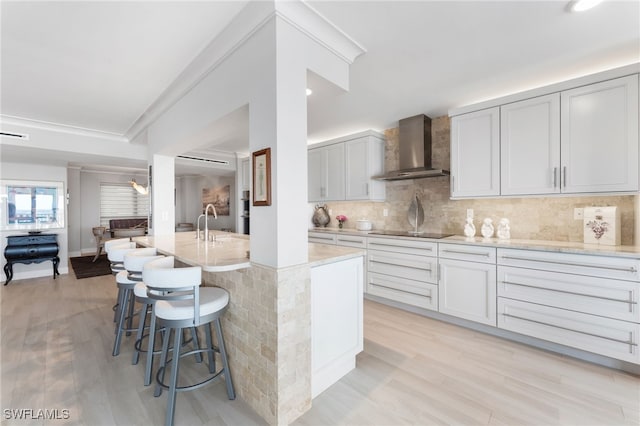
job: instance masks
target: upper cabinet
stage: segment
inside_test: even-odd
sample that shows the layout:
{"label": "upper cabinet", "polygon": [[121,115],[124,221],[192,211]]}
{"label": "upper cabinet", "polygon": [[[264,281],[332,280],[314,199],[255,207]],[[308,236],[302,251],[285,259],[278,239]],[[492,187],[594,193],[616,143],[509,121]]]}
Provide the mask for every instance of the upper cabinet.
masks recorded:
{"label": "upper cabinet", "polygon": [[497,107],[452,117],[451,122],[451,185],[452,197],[500,196],[500,163],[499,112]]}
{"label": "upper cabinet", "polygon": [[559,92],[549,95],[537,97],[501,106],[500,111],[500,119],[501,172],[500,177],[502,195],[521,195],[558,193],[560,189],[560,99]]}
{"label": "upper cabinet", "polygon": [[308,197],[310,202],[336,201],[345,200],[345,164],[344,145],[340,144],[335,144],[308,150]]}
{"label": "upper cabinet", "polygon": [[372,176],[382,174],[384,169],[384,136],[372,131],[369,131],[325,142],[316,147],[311,146],[308,151],[308,196],[309,202],[318,202],[348,200],[361,200],[384,201],[385,197],[385,185],[383,181],[373,180]]}
{"label": "upper cabinet", "polygon": [[638,126],[639,100],[638,73],[605,80],[612,74],[606,72],[601,81],[594,82],[597,76],[591,76],[548,88],[528,92],[499,100],[486,102],[477,106],[479,110],[473,111],[467,106],[451,116],[451,198],[475,198],[491,196],[514,196],[566,194],[636,192],[639,186],[638,177],[639,155]]}
{"label": "upper cabinet", "polygon": [[384,140],[374,136],[370,135],[350,140],[345,143],[346,167],[346,200],[375,200],[384,201],[385,197],[385,182],[371,179],[372,176],[383,174],[384,168]]}
{"label": "upper cabinet", "polygon": [[638,191],[638,75],[633,75],[566,91],[561,93],[561,117],[562,139],[561,157],[562,163],[562,191],[573,193],[632,191]]}

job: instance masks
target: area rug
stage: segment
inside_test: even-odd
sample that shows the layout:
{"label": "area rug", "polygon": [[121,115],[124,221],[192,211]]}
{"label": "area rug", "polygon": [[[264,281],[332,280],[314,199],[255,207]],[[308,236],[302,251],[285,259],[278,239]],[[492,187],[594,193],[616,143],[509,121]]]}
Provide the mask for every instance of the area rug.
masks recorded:
{"label": "area rug", "polygon": [[107,258],[106,254],[102,254],[94,263],[93,261],[94,255],[77,257],[72,257],[69,259],[73,270],[77,279],[80,279],[98,276],[111,274],[110,262]]}

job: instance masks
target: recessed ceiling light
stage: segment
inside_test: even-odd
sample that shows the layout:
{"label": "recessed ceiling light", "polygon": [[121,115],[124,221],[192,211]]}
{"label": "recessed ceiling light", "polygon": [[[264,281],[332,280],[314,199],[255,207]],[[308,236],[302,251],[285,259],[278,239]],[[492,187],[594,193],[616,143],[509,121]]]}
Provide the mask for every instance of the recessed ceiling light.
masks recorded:
{"label": "recessed ceiling light", "polygon": [[574,12],[579,12],[588,10],[594,7],[603,1],[604,0],[573,0],[570,4],[570,10]]}
{"label": "recessed ceiling light", "polygon": [[306,95],[309,96],[314,92],[311,89],[307,88],[306,91]]}

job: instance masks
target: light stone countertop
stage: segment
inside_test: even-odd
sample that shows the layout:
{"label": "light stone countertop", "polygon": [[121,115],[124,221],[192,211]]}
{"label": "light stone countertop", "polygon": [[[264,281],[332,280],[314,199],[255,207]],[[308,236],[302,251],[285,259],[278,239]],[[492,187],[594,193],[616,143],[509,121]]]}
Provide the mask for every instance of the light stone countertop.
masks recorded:
{"label": "light stone countertop", "polygon": [[[487,240],[481,237],[475,237],[469,238],[458,235],[452,236],[440,239],[418,238],[420,240],[444,243],[466,244],[479,245],[491,247],[536,250],[563,253],[602,255],[621,257],[640,258],[640,246],[633,246],[625,245],[613,246],[593,244],[586,244],[579,242],[516,239],[504,240],[493,238]],[[351,235],[367,236],[371,233],[379,230],[367,231],[358,231],[351,228],[347,229],[331,228],[310,228],[308,232],[318,232]],[[378,238],[386,238],[416,240],[416,237],[406,236],[372,235]]]}
{"label": "light stone countertop", "polygon": [[[178,260],[188,265],[201,266],[206,272],[220,272],[247,268],[251,267],[251,262],[246,256],[249,246],[249,239],[246,235],[217,231],[209,231],[217,237],[215,242],[210,241],[206,243],[201,239],[196,240],[195,232],[181,232],[170,235],[134,237],[133,241],[145,247],[155,247],[160,253],[174,256]],[[308,262],[311,267],[319,266],[365,255],[364,250],[355,248],[309,243],[309,249]]]}
{"label": "light stone countertop", "polygon": [[356,248],[316,243],[309,243],[309,255],[308,262],[311,267],[320,266],[326,264],[333,263],[365,255],[364,250]]}
{"label": "light stone countertop", "polygon": [[188,265],[201,266],[204,272],[220,272],[248,268],[252,265],[246,255],[249,248],[249,239],[242,235],[219,231],[209,231],[216,236],[216,242],[206,241],[195,238],[196,232],[181,232],[170,235],[135,237],[133,241],[145,247],[155,247],[160,253],[174,256],[178,260]]}

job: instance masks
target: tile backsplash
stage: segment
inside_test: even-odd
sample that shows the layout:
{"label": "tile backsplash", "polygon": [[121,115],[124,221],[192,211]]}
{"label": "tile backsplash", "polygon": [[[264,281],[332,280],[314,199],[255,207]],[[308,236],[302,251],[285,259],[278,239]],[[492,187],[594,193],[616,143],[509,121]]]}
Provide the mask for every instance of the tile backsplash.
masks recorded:
{"label": "tile backsplash", "polygon": [[[425,221],[420,230],[431,232],[442,232],[462,235],[467,209],[474,209],[474,222],[479,236],[483,218],[492,218],[495,225],[504,216],[511,221],[511,238],[583,242],[583,221],[574,219],[574,208],[592,206],[617,206],[621,213],[621,244],[634,245],[635,208],[635,195],[602,196],[568,196],[450,200],[450,178],[446,177],[386,182],[386,202],[327,202],[327,206],[332,210],[332,220],[328,226],[337,227],[335,216],[339,214],[346,215],[349,219],[345,224],[345,228],[355,228],[356,220],[362,218],[371,219],[374,229],[409,230],[410,226],[407,220],[407,211],[414,193],[418,195],[425,212]],[[450,122],[448,116],[432,119],[433,167],[449,169],[450,137]],[[385,170],[398,169],[398,128],[386,129]],[[388,216],[382,216],[386,208]]]}

